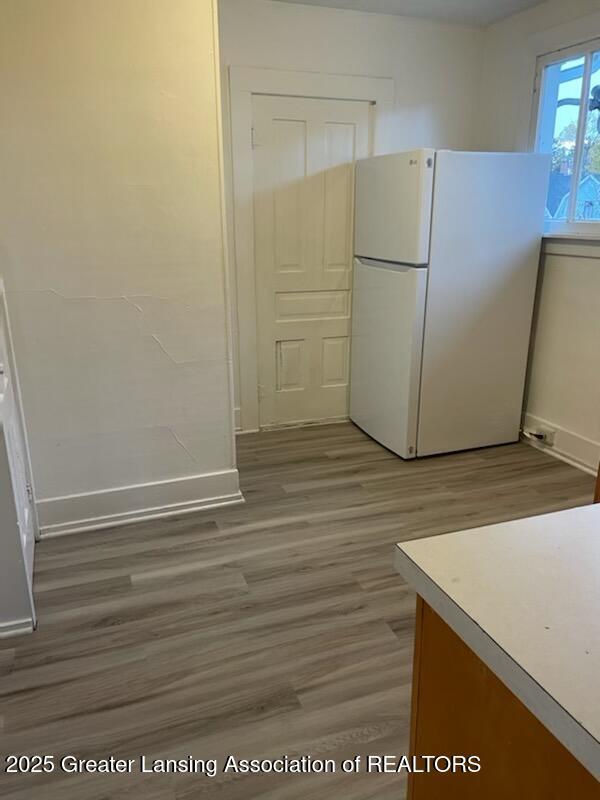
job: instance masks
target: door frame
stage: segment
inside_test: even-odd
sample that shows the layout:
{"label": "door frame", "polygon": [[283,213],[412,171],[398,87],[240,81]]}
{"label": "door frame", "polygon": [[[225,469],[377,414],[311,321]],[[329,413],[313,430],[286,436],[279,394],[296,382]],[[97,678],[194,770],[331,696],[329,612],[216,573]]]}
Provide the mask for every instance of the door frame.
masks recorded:
{"label": "door frame", "polygon": [[259,430],[259,420],[256,279],[254,252],[254,222],[253,199],[254,188],[252,134],[252,95],[279,95],[319,99],[365,101],[371,104],[370,135],[371,152],[375,154],[387,152],[389,145],[390,118],[394,110],[394,79],[229,66],[229,79],[233,196],[234,265],[237,302],[238,370],[239,380],[240,414],[239,429],[244,432]]}
{"label": "door frame", "polygon": [[4,340],[6,352],[0,354],[0,362],[5,359],[4,367],[7,377],[11,381],[15,407],[22,438],[25,475],[27,483],[26,492],[30,501],[30,508],[34,538],[36,542],[40,540],[40,529],[36,502],[37,494],[34,481],[31,453],[29,444],[30,440],[29,431],[27,427],[23,407],[21,385],[15,359],[11,319],[8,308],[7,295],[4,281],[0,276],[0,324],[4,329]]}

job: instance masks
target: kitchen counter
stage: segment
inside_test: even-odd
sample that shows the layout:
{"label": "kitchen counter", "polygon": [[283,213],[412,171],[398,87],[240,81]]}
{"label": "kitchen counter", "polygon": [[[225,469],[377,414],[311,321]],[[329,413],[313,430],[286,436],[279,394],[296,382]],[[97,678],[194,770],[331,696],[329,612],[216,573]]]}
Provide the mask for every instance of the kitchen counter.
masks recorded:
{"label": "kitchen counter", "polygon": [[600,505],[595,505],[398,544],[395,558],[396,568],[421,598],[499,680],[596,780],[600,780]]}

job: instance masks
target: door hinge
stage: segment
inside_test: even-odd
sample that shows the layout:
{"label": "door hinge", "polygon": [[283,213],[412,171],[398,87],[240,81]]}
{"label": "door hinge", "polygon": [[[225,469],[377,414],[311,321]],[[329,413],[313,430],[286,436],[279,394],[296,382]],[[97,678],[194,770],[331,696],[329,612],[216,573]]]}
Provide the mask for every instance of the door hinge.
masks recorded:
{"label": "door hinge", "polygon": [[257,140],[256,129],[253,125],[253,127],[251,127],[251,145],[252,149],[256,149],[259,145],[258,141]]}
{"label": "door hinge", "polygon": [[26,484],[26,491],[28,499],[30,504],[33,504],[34,501],[33,494],[32,486],[30,484]]}

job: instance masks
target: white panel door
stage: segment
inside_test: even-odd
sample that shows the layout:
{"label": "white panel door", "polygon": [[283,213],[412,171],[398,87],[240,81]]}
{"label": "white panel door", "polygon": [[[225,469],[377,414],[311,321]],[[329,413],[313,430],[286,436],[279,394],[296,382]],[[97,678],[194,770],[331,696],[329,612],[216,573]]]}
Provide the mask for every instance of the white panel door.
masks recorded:
{"label": "white panel door", "polygon": [[369,103],[274,96],[253,96],[255,260],[256,268],[260,426],[343,418],[348,412],[349,357],[353,243],[354,159],[369,155]]}

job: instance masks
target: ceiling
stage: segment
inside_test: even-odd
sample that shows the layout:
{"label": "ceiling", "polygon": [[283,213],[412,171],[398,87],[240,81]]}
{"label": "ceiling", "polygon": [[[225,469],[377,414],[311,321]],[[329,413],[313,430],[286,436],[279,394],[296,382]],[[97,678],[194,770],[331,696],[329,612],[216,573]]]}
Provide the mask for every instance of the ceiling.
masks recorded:
{"label": "ceiling", "polygon": [[409,16],[441,20],[469,25],[484,26],[541,3],[544,0],[277,0],[282,2],[303,4]]}

